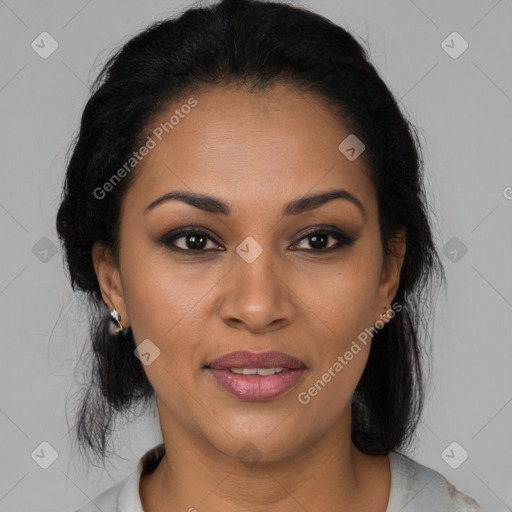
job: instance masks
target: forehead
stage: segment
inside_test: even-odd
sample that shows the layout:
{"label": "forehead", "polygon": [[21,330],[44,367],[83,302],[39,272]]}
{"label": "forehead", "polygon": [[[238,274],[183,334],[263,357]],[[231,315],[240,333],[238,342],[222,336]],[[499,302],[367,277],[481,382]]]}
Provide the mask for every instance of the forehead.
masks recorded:
{"label": "forehead", "polygon": [[[319,97],[308,93],[301,93],[291,85],[279,84],[263,92],[251,92],[246,89],[229,86],[212,88],[196,92],[189,97],[185,96],[163,112],[147,127],[147,134],[156,143],[138,165],[134,183],[127,192],[125,199],[132,207],[143,211],[148,204],[159,196],[173,190],[188,190],[221,197],[234,206],[235,211],[242,208],[261,208],[262,204],[271,205],[283,203],[318,190],[343,187],[366,203],[373,201],[373,188],[365,162],[361,157],[351,161],[339,150],[340,143],[350,135],[350,131]],[[181,108],[192,101],[197,102],[193,108]],[[160,140],[154,133],[160,133]]]}

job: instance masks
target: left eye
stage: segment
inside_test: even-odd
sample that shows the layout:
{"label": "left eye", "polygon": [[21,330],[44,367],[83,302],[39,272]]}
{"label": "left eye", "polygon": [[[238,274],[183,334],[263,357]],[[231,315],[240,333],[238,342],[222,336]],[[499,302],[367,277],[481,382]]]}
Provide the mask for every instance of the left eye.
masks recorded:
{"label": "left eye", "polygon": [[[309,244],[313,248],[304,250],[311,251],[315,250],[318,251],[324,251],[324,252],[338,249],[345,245],[350,245],[356,240],[341,232],[329,230],[318,230],[309,233],[293,245],[296,246],[304,241]],[[337,242],[329,246],[328,239],[333,239]]]}

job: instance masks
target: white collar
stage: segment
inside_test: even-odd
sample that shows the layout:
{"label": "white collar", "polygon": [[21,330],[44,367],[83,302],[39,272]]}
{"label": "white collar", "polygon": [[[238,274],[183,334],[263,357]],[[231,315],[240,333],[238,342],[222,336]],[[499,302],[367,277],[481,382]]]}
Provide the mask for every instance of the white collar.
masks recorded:
{"label": "white collar", "polygon": [[125,478],[124,483],[121,488],[118,500],[117,508],[117,512],[144,512],[141,501],[140,494],[140,481],[141,475],[145,467],[149,465],[156,465],[165,453],[165,448],[163,442],[147,451],[140,459],[138,463],[135,471]]}
{"label": "white collar", "polygon": [[[405,455],[391,450],[389,454],[391,474],[391,480],[390,493],[386,512],[393,512],[397,510],[425,510],[434,504],[453,507],[456,503],[460,503],[461,508],[455,507],[454,510],[480,510],[476,502],[456,489],[439,473],[416,462]],[[141,475],[145,467],[149,465],[156,465],[165,453],[164,445],[161,443],[146,452],[139,461],[136,470],[118,484],[120,489],[116,512],[144,512],[141,501],[139,488]]]}

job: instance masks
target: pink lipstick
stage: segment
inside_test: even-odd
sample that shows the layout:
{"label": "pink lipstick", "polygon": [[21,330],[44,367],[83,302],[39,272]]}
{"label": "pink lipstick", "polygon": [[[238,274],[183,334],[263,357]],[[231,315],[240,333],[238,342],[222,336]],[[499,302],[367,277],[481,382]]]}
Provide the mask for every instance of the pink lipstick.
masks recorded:
{"label": "pink lipstick", "polygon": [[212,361],[206,366],[207,370],[224,389],[239,398],[250,401],[259,401],[272,399],[280,395],[294,386],[300,378],[306,369],[305,364],[295,357],[278,352],[255,353],[247,351],[237,351],[225,355]]}

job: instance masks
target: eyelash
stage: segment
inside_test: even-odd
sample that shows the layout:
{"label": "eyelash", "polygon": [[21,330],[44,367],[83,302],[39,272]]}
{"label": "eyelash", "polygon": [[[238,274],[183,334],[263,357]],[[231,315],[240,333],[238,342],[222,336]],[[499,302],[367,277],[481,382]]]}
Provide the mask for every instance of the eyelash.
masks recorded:
{"label": "eyelash", "polygon": [[[327,253],[340,250],[343,246],[350,246],[354,243],[356,239],[337,229],[328,228],[318,229],[318,228],[304,234],[294,245],[298,244],[304,240],[318,234],[322,234],[337,239],[337,243],[332,247],[320,249],[302,249],[308,252]],[[185,249],[174,246],[172,243],[181,238],[185,238],[189,235],[200,235],[205,237],[216,244],[221,245],[209,234],[202,229],[184,228],[176,232],[165,234],[159,241],[159,243],[165,245],[171,250],[186,253],[190,253],[199,255],[212,250],[212,249]],[[213,251],[217,251],[217,249],[213,249]]]}

